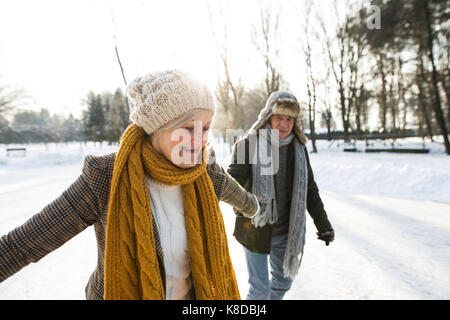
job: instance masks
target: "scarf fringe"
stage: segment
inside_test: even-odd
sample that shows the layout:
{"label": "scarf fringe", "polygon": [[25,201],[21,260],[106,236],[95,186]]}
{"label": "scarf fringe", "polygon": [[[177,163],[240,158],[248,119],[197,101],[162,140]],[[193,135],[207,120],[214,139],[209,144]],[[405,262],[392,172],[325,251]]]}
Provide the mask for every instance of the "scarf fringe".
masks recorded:
{"label": "scarf fringe", "polygon": [[259,213],[253,217],[251,221],[254,226],[257,227],[262,227],[266,225],[267,223],[272,224],[274,224],[278,219],[278,215],[276,205],[276,199],[271,199],[273,200],[269,203],[261,204],[261,209]]}
{"label": "scarf fringe", "polygon": [[301,252],[298,256],[289,254],[286,252],[284,261],[283,262],[283,269],[284,277],[289,277],[293,280],[298,274],[299,270],[302,260],[303,256],[303,252]]}

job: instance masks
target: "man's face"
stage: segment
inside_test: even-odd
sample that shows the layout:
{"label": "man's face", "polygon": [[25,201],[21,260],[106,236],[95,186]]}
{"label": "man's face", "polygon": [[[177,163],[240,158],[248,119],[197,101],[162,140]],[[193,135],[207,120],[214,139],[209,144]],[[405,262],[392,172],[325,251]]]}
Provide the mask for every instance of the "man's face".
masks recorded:
{"label": "man's face", "polygon": [[278,129],[279,131],[279,138],[286,138],[291,132],[293,128],[294,122],[294,118],[284,115],[273,115],[270,119],[270,124],[272,129]]}

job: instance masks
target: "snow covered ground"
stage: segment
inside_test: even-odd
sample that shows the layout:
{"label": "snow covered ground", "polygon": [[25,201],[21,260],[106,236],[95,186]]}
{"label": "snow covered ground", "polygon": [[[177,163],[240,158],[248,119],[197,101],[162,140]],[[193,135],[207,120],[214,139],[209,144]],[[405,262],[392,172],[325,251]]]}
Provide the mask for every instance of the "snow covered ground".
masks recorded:
{"label": "snow covered ground", "polygon": [[[316,240],[314,223],[308,219],[305,253],[300,273],[285,299],[450,299],[450,157],[444,155],[442,144],[426,144],[432,151],[428,154],[386,154],[342,153],[343,146],[319,141],[319,153],[310,155],[313,170],[329,217],[336,231],[336,240],[327,248],[322,241]],[[21,224],[63,192],[80,174],[84,156],[91,153],[102,154],[116,151],[118,146],[68,145],[28,145],[26,157],[7,157],[0,145],[0,236]],[[35,264],[31,264],[0,284],[0,299],[84,299],[84,288],[96,264],[96,246],[93,228],[89,228]],[[232,257],[242,297],[246,296],[248,288],[246,267],[243,250],[232,235],[234,224],[234,215],[230,206],[221,202]],[[227,167],[230,148],[216,140],[215,149],[219,163]],[[402,146],[420,145],[420,141],[409,139]]]}

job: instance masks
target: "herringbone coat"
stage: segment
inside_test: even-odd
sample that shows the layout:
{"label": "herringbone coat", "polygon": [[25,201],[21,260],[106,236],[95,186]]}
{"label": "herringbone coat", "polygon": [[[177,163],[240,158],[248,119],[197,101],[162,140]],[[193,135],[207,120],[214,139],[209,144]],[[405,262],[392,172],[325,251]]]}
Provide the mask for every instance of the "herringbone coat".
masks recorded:
{"label": "herringbone coat", "polygon": [[[32,262],[37,262],[46,255],[56,249],[91,225],[94,226],[97,240],[98,254],[98,263],[86,286],[86,299],[103,299],[104,287],[104,267],[107,215],[110,187],[116,153],[103,156],[86,156],[81,174],[75,182],[56,199],[37,214],[32,217],[25,223],[0,238],[0,283],[4,280]],[[253,195],[247,192],[215,162],[212,149],[207,171],[213,183],[216,196],[220,200],[226,202],[240,211],[253,215],[257,210],[258,205]],[[154,226],[156,244],[162,279],[165,283],[165,276],[161,248],[157,231]]]}

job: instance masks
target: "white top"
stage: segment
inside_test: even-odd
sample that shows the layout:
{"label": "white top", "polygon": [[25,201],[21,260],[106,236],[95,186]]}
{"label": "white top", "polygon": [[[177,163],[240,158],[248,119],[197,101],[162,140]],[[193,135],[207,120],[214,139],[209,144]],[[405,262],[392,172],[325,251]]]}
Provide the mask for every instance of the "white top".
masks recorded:
{"label": "white top", "polygon": [[166,276],[166,300],[179,300],[190,299],[189,292],[193,284],[191,274],[191,268],[189,258],[187,236],[185,224],[184,205],[181,185],[177,186],[168,186],[160,183],[146,176],[146,180],[150,196],[152,215],[154,219],[158,230],[164,258],[164,264]]}

